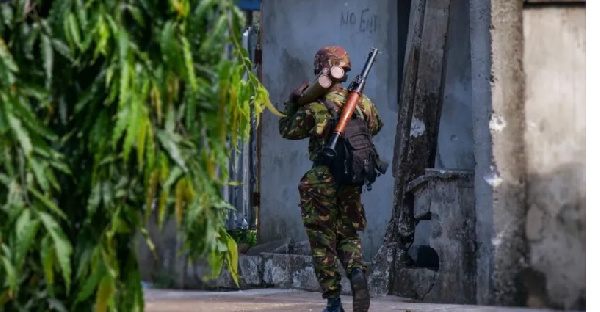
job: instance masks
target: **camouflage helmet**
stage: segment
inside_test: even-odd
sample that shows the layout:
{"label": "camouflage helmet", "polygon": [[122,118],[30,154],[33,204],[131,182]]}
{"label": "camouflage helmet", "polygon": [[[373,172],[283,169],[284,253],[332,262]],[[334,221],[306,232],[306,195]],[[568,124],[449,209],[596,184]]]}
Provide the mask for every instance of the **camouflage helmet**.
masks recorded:
{"label": "camouflage helmet", "polygon": [[346,71],[351,71],[351,63],[350,58],[348,54],[342,47],[338,46],[327,46],[318,50],[315,56],[314,61],[314,66],[315,74],[317,74],[325,68],[329,68],[335,65],[342,67]]}

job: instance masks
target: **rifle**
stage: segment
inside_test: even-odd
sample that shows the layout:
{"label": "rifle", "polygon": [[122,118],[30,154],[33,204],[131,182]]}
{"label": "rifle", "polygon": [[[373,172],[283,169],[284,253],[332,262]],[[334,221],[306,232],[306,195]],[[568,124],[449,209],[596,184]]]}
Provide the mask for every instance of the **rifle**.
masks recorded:
{"label": "rifle", "polygon": [[362,72],[352,81],[349,87],[349,92],[346,103],[342,110],[341,116],[330,140],[323,150],[323,154],[326,158],[331,159],[336,156],[335,147],[339,138],[345,130],[347,124],[354,112],[357,104],[363,92],[367,77],[378,53],[378,49],[372,47],[367,60]]}
{"label": "rifle", "polygon": [[320,97],[324,94],[336,83],[344,79],[346,74],[344,69],[338,66],[332,66],[331,69],[326,68],[322,70],[320,74],[303,90],[300,96],[295,102],[300,106],[302,106],[306,104],[314,101]]}

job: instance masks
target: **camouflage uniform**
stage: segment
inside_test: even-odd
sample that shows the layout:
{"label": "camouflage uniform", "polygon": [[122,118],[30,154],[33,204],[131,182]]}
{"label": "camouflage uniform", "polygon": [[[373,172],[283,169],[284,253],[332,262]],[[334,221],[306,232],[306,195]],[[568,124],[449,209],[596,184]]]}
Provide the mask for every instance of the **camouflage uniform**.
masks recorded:
{"label": "camouflage uniform", "polygon": [[[345,185],[338,187],[335,183],[328,167],[315,165],[302,178],[299,185],[301,214],[311,247],[315,271],[323,293],[323,298],[339,298],[341,289],[340,285],[341,277],[337,269],[337,261],[338,257],[349,276],[355,267],[364,271],[365,267],[362,258],[361,243],[357,231],[365,230],[366,222],[364,208],[361,202],[361,188]],[[282,137],[292,140],[298,140],[309,138],[309,158],[314,162],[327,141],[334,126],[331,121],[332,116],[328,108],[320,100],[298,108],[292,99],[285,104],[285,117],[279,120],[279,130]],[[370,132],[374,135],[378,133],[383,125],[372,102],[363,94],[357,106],[357,115],[365,121]],[[349,91],[339,86],[335,86],[326,95],[324,100],[334,104],[335,110],[340,113]],[[346,63],[321,57],[318,52],[315,58],[315,72],[320,72],[321,66],[341,65],[349,71],[350,65],[349,58]]]}

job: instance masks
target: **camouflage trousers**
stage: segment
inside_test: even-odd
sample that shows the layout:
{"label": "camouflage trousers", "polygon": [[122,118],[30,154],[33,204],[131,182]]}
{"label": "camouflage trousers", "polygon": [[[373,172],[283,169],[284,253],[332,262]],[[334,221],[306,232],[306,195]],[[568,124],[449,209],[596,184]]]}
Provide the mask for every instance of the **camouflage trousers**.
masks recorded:
{"label": "camouflage trousers", "polygon": [[322,291],[323,299],[340,297],[341,288],[340,284],[341,278],[337,265],[337,259],[341,262],[348,277],[354,268],[365,269],[362,257],[361,242],[357,231],[365,230],[366,222],[363,206],[361,202],[361,188],[351,186],[343,186],[338,190],[327,167],[314,167],[304,175],[299,185],[302,218],[311,246],[314,269]]}

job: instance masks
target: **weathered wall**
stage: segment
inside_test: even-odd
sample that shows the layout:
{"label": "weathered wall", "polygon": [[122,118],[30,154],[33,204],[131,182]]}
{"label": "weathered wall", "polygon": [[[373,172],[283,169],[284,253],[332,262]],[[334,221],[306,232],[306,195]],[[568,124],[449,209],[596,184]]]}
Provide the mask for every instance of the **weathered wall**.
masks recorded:
{"label": "weathered wall", "polygon": [[[449,21],[446,45],[445,67],[443,81],[443,97],[437,142],[435,168],[455,170],[455,169],[473,171],[475,165],[474,161],[471,92],[470,30],[468,21],[470,12],[468,1],[451,1],[449,7]],[[420,219],[415,226],[414,240],[408,251],[411,258],[417,260],[417,265],[424,260],[419,258],[416,252],[425,246],[429,246],[434,232],[433,221],[426,219]],[[441,301],[455,299],[450,302],[473,303],[474,299],[471,293],[457,296],[461,291],[455,289],[449,292],[450,296],[444,296],[431,292],[427,299],[430,300]],[[466,255],[458,253],[458,248],[456,254],[446,253],[440,256],[439,262],[455,264],[456,257],[461,259]],[[449,227],[452,221],[441,218],[441,227]],[[471,219],[463,221],[467,224],[473,224],[473,229],[475,221],[474,215],[468,215]],[[459,266],[447,266],[447,271],[459,270]],[[464,283],[475,283],[474,274]],[[457,211],[464,208],[460,204],[451,208]],[[440,287],[441,281],[434,281],[434,287]],[[414,288],[413,285],[405,285],[399,289]],[[411,293],[399,291],[399,295],[407,295]],[[473,193],[472,186],[464,191]],[[473,269],[477,266],[473,263],[469,269]],[[469,238],[475,240],[474,232]],[[458,274],[461,272],[451,272],[446,274]],[[415,210],[415,219],[418,214]]]}
{"label": "weathered wall", "polygon": [[526,146],[528,165],[527,169],[528,187],[527,239],[530,251],[529,259],[531,268],[528,284],[530,306],[550,305],[557,308],[580,309],[585,308],[585,283],[586,277],[585,262],[586,140],[586,72],[586,19],[585,4],[578,7],[527,7],[523,13],[524,53],[523,62],[525,77]]}
{"label": "weathered wall", "polygon": [[490,1],[470,0],[470,29],[471,51],[472,87],[472,103],[478,103],[472,109],[475,167],[475,175],[474,186],[476,209],[477,265],[477,304],[486,304],[492,302],[492,259],[493,253],[492,246],[493,230],[493,190],[492,185],[486,182],[486,176],[492,166],[491,135],[489,129],[489,124],[491,113],[491,37],[490,30],[491,22]]}
{"label": "weathered wall", "polygon": [[533,5],[515,0],[507,1],[471,0],[471,45],[472,79],[473,124],[475,159],[475,178],[478,281],[478,302],[486,304],[585,309],[585,4],[559,4],[555,1],[538,1]]}
{"label": "weathered wall", "polygon": [[471,69],[469,15],[469,1],[450,1],[450,17],[447,41],[447,45],[443,103],[440,118],[435,168],[473,170],[475,165],[473,150],[472,103],[471,98]]}
{"label": "weathered wall", "polygon": [[472,102],[478,104],[473,106],[473,118],[475,153],[475,175],[476,229],[478,248],[477,260],[478,270],[477,300],[479,304],[521,305],[525,303],[523,286],[519,278],[525,264],[526,248],[524,224],[526,208],[525,203],[525,185],[526,175],[523,134],[524,126],[522,55],[522,26],[521,15],[523,2],[519,0],[494,1],[490,0],[471,0]]}
{"label": "weathered wall", "polygon": [[[398,64],[397,1],[393,0],[370,2],[355,0],[342,1],[296,0],[264,0],[262,10],[262,42],[263,56],[262,81],[269,91],[271,100],[280,108],[292,89],[314,77],[312,63],[315,52],[324,45],[341,45],[349,52],[353,65],[352,78],[361,70],[371,45],[381,50],[364,91],[376,104],[385,126],[375,139],[375,143],[381,155],[391,161],[397,113]],[[278,117],[268,114],[263,114],[261,136],[260,200],[259,241],[264,242],[286,237],[298,240],[307,239],[301,221],[297,185],[301,177],[310,167],[307,150],[308,141],[291,141],[282,139],[278,132]],[[386,227],[391,215],[393,178],[390,172],[377,180],[372,191],[363,195],[368,222],[366,230],[362,236],[365,259],[371,258],[381,244]]]}

